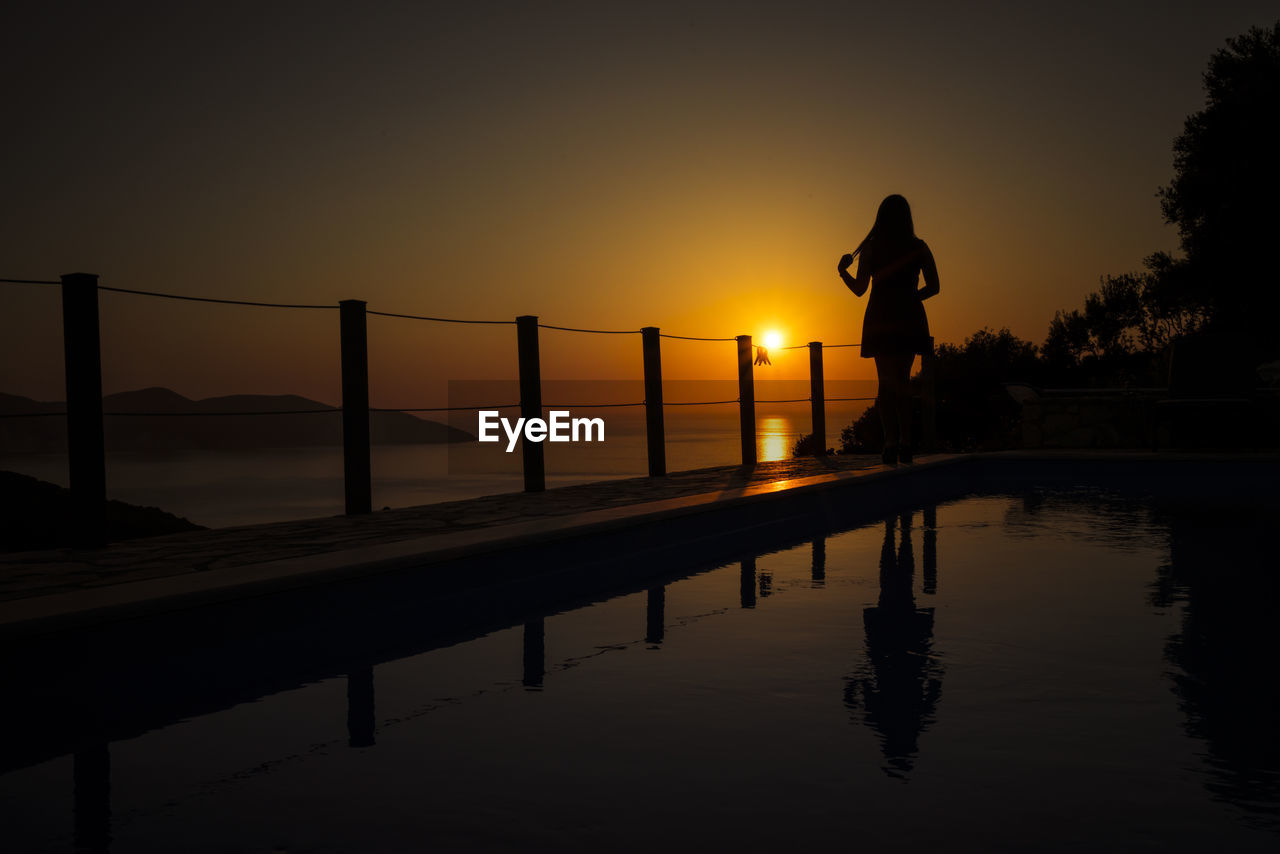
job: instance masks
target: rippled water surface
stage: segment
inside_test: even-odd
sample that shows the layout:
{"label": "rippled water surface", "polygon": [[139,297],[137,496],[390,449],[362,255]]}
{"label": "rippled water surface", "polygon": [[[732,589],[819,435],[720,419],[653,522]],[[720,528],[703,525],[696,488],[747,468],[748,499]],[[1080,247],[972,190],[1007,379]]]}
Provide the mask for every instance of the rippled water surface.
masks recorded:
{"label": "rippled water surface", "polygon": [[14,850],[210,851],[627,850],[800,850],[821,845],[860,850],[1275,850],[1280,826],[1280,757],[1274,723],[1274,562],[1263,555],[1276,508],[1195,506],[1079,491],[968,498],[757,554],[736,554],[685,577],[583,607],[528,618],[506,628],[416,655],[352,667],[350,673],[258,697],[250,685],[223,708],[110,742],[81,732],[72,753],[6,770],[0,781],[7,840]]}

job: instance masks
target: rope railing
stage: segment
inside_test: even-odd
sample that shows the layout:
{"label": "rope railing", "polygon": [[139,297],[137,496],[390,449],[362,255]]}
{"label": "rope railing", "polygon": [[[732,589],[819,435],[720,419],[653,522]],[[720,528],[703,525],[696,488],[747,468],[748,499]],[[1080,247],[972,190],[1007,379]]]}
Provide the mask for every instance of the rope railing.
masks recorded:
{"label": "rope railing", "polygon": [[467,324],[515,325],[515,321],[499,320],[463,319],[384,312],[372,310],[366,310],[366,314],[386,317],[448,323]]}
{"label": "rope railing", "polygon": [[536,325],[540,328],[581,333],[608,334],[641,334],[641,330],[606,330],[579,328],[560,326],[540,323]]}
{"label": "rope railing", "polygon": [[[98,284],[96,288],[101,291],[193,302],[258,307],[294,309],[317,309],[332,310],[340,307],[336,305],[285,303],[206,297],[137,289],[123,288]],[[420,315],[366,309],[366,314],[385,317],[444,323],[502,325],[515,325],[515,320],[470,319]],[[641,330],[614,330],[583,328],[537,323],[539,328],[582,333],[601,334],[640,334]],[[710,342],[735,342],[737,337],[710,337],[688,336],[661,333],[660,337],[669,339]],[[0,283],[59,285],[60,281],[7,278],[0,278]],[[859,343],[824,345],[825,348],[860,347]],[[808,344],[775,348],[782,350],[806,349]]]}
{"label": "rope railing", "polygon": [[456,407],[416,407],[394,408],[378,408],[370,407],[368,411],[373,412],[430,412],[461,411],[492,410],[520,408],[519,402],[511,404]]}
{"label": "rope railing", "polygon": [[147,296],[184,301],[258,307],[298,309],[314,309],[331,310],[339,308],[334,305],[312,304],[290,304],[216,298],[192,296],[98,285],[96,289],[103,291],[133,295]]}
{"label": "rope railing", "polygon": [[[316,409],[219,411],[198,412],[184,411],[104,411],[103,416],[122,417],[205,417],[287,415],[341,413],[345,410],[340,407]],[[366,411],[384,413],[445,412],[514,409],[522,406],[518,403],[441,407],[370,407]],[[541,409],[561,408],[576,409],[620,408],[647,406],[649,401],[624,403],[541,403]],[[737,404],[741,399],[709,401],[664,401],[662,406],[687,406]],[[0,413],[0,419],[11,418],[66,416],[68,412],[62,411],[20,413]],[[812,398],[791,399],[757,399],[755,403],[779,403],[810,402]],[[827,401],[844,401],[875,400],[874,396],[868,398],[826,398]]]}
{"label": "rope railing", "polygon": [[[72,487],[84,509],[105,504],[105,438],[103,424],[106,418],[172,418],[341,414],[347,514],[367,513],[372,510],[371,413],[433,413],[518,410],[525,419],[538,419],[551,409],[599,410],[644,407],[650,476],[666,475],[664,411],[667,407],[739,406],[743,465],[754,465],[757,459],[756,405],[811,404],[815,445],[825,447],[827,403],[875,401],[875,396],[826,398],[822,366],[824,349],[859,348],[857,343],[823,345],[820,341],[775,348],[779,350],[809,350],[810,390],[809,397],[756,399],[753,372],[761,365],[771,365],[767,346],[754,343],[749,335],[718,337],[675,335],[650,325],[639,329],[601,329],[544,323],[531,314],[508,320],[452,317],[372,310],[364,300],[350,299],[327,305],[218,298],[100,285],[96,275],[76,272],[57,280],[2,278],[0,283],[61,285],[63,329],[67,383],[65,410],[0,413],[0,419],[66,417],[70,469],[82,473]],[[340,323],[342,407],[214,411],[105,411],[102,402],[98,291],[192,302],[265,308],[338,310]],[[486,406],[376,407],[369,406],[367,319],[368,315],[424,322],[516,326],[520,401]],[[644,399],[636,402],[543,403],[538,340],[540,329],[587,334],[642,335]],[[663,340],[736,343],[738,395],[735,399],[664,401],[659,342]],[[530,438],[522,445],[525,491],[545,490],[544,450],[538,438]],[[931,348],[922,361],[924,447],[929,450],[935,442],[933,376]],[[86,509],[85,531],[101,531],[101,512]]]}
{"label": "rope railing", "polygon": [[735,337],[721,338],[705,337],[683,336],[664,333],[660,333],[660,337],[664,338],[680,340],[700,341],[711,342],[732,342],[738,339]]}
{"label": "rope railing", "polygon": [[741,403],[741,399],[734,399],[730,400],[710,401],[701,401],[689,402],[685,401],[677,402],[668,402],[664,401],[664,406],[681,406],[712,405],[737,404]]}

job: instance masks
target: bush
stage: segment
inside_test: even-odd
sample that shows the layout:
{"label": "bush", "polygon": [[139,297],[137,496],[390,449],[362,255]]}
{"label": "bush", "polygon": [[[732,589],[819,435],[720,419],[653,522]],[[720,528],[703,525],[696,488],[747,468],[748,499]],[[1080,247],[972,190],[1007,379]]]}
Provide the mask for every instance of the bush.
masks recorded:
{"label": "bush", "polygon": [[791,455],[797,458],[802,457],[824,455],[831,455],[836,453],[834,448],[821,449],[820,454],[815,438],[815,434],[808,434],[798,439],[791,450]]}

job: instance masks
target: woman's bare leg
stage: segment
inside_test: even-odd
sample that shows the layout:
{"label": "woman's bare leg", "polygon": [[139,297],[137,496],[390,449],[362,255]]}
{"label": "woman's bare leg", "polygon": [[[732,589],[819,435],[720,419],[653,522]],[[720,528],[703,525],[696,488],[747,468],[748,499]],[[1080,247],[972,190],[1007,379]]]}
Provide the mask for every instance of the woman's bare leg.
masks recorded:
{"label": "woman's bare leg", "polygon": [[885,448],[896,447],[898,443],[900,410],[897,399],[896,367],[894,357],[878,356],[874,358],[877,374],[878,384],[876,401],[883,429]]}
{"label": "woman's bare leg", "polygon": [[912,401],[909,382],[911,369],[915,358],[913,354],[901,357],[896,360],[895,368],[896,372],[899,440],[901,446],[910,448],[912,436],[911,430],[912,424]]}

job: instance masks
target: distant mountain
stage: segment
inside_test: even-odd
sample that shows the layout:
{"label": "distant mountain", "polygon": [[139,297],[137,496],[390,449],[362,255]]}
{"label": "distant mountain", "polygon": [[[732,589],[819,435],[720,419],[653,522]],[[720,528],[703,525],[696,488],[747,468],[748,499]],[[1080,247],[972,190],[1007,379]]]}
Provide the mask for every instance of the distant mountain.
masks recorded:
{"label": "distant mountain", "polygon": [[[341,410],[297,395],[234,395],[193,401],[167,388],[155,387],[105,396],[103,402],[104,413],[149,413],[145,415],[108,415],[105,419],[105,443],[109,451],[182,450],[238,450],[342,445]],[[473,440],[473,435],[449,425],[398,412],[373,412],[369,418],[373,444],[438,444]],[[0,417],[0,453],[40,453],[65,451],[65,418],[52,415],[40,417]],[[0,392],[0,416],[63,412],[66,404],[60,402],[44,402]],[[324,410],[305,414],[251,414],[283,410]]]}

